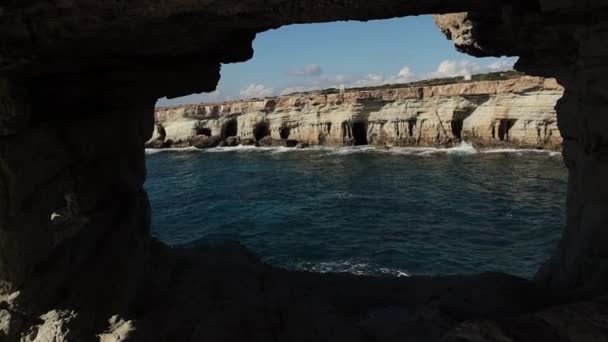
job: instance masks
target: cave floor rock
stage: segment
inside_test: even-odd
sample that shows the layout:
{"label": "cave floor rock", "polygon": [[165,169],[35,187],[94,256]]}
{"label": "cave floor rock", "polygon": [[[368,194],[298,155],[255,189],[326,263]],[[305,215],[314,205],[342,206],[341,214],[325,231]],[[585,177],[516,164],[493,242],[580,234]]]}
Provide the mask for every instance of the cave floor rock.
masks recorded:
{"label": "cave floor rock", "polygon": [[[593,302],[592,307],[583,303],[562,308],[541,310],[563,300],[527,280],[498,273],[488,273],[472,276],[380,278],[342,274],[323,274],[283,270],[266,265],[238,243],[226,243],[171,249],[156,242],[152,249],[153,259],[132,313],[136,328],[130,337],[137,341],[439,341],[484,341],[487,335],[491,341],[539,341],[543,339],[508,339],[524,330],[531,338],[541,336],[560,336],[554,341],[575,341],[569,327],[559,328],[562,321],[593,335],[604,331],[599,327],[608,327],[605,301]],[[585,312],[593,308],[594,321],[585,321]],[[568,316],[579,319],[570,322]]]}

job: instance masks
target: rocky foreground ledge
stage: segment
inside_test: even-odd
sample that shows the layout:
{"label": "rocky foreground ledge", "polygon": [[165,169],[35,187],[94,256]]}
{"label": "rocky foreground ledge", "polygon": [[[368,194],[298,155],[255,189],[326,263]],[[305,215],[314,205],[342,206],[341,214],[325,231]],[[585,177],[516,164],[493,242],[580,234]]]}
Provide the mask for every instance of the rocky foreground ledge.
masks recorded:
{"label": "rocky foreground ledge", "polygon": [[606,341],[605,332],[608,327],[608,297],[576,297],[558,296],[533,282],[504,274],[488,273],[472,276],[414,277],[404,278],[359,276],[348,274],[323,274],[283,270],[263,264],[248,250],[236,243],[207,244],[200,242],[185,248],[170,249],[162,244],[152,241],[150,262],[146,266],[137,298],[130,313],[117,313],[104,326],[92,326],[89,317],[71,309],[69,304],[38,318],[28,317],[7,309],[0,309],[0,328],[9,333],[0,340],[14,341],[20,337],[9,335],[29,326],[29,333],[21,336],[21,341],[96,341],[98,336],[100,342],[137,341],[260,341],[339,341],[358,342],[381,341],[451,341],[455,342],[510,341],[534,342],[543,341]]}
{"label": "rocky foreground ledge", "polygon": [[144,341],[345,341],[353,342],[376,341],[505,341],[606,341],[605,331],[608,327],[608,298],[595,298],[591,300],[586,296],[559,296],[531,281],[499,273],[487,273],[473,276],[413,277],[405,278],[360,276],[348,274],[323,274],[283,270],[266,265],[238,243],[211,244],[199,242],[182,249],[170,251],[160,244],[154,244],[152,251],[157,257],[151,265],[146,285],[149,296],[141,296],[137,305],[143,314],[138,321],[139,334],[135,331],[132,336]]}
{"label": "rocky foreground ledge", "polygon": [[309,145],[349,146],[370,144],[400,146],[449,146],[465,140],[479,147],[502,146],[558,150],[561,146],[561,137],[557,125],[555,104],[563,94],[563,88],[553,79],[524,76],[517,73],[509,72],[475,76],[485,81],[467,81],[461,78],[428,81],[409,84],[345,90],[330,89],[263,99],[255,99],[212,104],[190,105],[156,109],[156,133],[146,146],[155,148],[194,146],[200,148],[243,145],[302,147]]}

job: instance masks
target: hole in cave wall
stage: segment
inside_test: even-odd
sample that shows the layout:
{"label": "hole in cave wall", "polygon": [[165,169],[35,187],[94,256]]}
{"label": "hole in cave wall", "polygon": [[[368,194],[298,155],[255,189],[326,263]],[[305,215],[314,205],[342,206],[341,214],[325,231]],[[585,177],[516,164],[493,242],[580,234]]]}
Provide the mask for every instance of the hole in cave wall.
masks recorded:
{"label": "hole in cave wall", "polygon": [[[469,106],[465,108],[461,108],[454,110],[452,118],[450,125],[453,138],[457,140],[463,140],[464,121],[474,112],[477,107],[473,106]],[[480,97],[468,97],[467,100],[476,101],[483,101],[484,98]],[[466,139],[466,132],[465,137]]]}
{"label": "hole in cave wall", "polygon": [[424,89],[422,88],[418,88],[417,91],[417,99],[420,100],[424,98]]}
{"label": "hole in cave wall", "polygon": [[501,141],[509,141],[509,133],[511,129],[514,125],[517,120],[513,119],[501,119],[500,121],[499,119],[498,135],[498,139]]}
{"label": "hole in cave wall", "polygon": [[160,138],[164,139],[166,138],[166,131],[164,127],[161,123],[157,123],[156,126],[156,132]]}
{"label": "hole in cave wall", "polygon": [[355,146],[363,145],[367,145],[368,143],[367,132],[367,124],[364,122],[354,122],[352,125],[352,134]]}
{"label": "hole in cave wall", "polygon": [[408,122],[408,131],[409,137],[413,137],[414,131],[417,121],[416,119],[408,119],[407,124]]}
{"label": "hole in cave wall", "polygon": [[464,120],[459,119],[455,119],[451,121],[451,131],[454,138],[460,140],[462,139],[463,121]]}
{"label": "hole in cave wall", "polygon": [[195,136],[196,135],[201,135],[210,136],[212,135],[212,131],[210,128],[206,127],[206,123],[202,121],[197,121],[194,126],[193,128]]}
{"label": "hole in cave wall", "polygon": [[221,134],[221,139],[225,139],[232,136],[237,136],[238,132],[238,124],[236,119],[231,119],[223,124]]}
{"label": "hole in cave wall", "polygon": [[253,129],[253,132],[255,140],[258,141],[267,136],[271,134],[269,126],[270,125],[266,122],[263,122],[256,124]]}
{"label": "hole in cave wall", "polygon": [[290,135],[290,128],[288,127],[281,127],[279,132],[281,140],[282,139],[288,139]]}
{"label": "hole in cave wall", "polygon": [[204,128],[197,133],[199,134],[209,136],[213,135],[212,134],[212,130],[209,128]]}

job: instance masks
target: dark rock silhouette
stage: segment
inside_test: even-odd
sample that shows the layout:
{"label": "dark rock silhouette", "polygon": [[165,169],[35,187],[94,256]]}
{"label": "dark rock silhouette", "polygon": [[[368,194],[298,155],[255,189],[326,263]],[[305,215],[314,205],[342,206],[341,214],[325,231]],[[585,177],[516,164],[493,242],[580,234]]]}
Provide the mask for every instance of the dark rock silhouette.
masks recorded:
{"label": "dark rock silhouette", "polygon": [[197,148],[203,149],[216,147],[220,145],[222,142],[222,140],[220,136],[213,136],[199,135],[195,137],[191,140],[191,145]]}
{"label": "dark rock silhouette", "polygon": [[[151,341],[392,341],[479,341],[483,340],[524,341],[607,341],[608,221],[608,126],[606,114],[608,36],[604,29],[608,19],[608,3],[600,1],[549,0],[301,1],[228,1],[218,2],[171,0],[152,4],[142,0],[112,2],[27,0],[4,2],[0,7],[0,253],[0,340]],[[566,223],[557,255],[540,270],[534,282],[497,274],[455,277],[394,279],[291,272],[266,266],[241,247],[233,245],[168,248],[150,237],[150,208],[143,186],[146,175],[144,145],[151,137],[156,99],[215,90],[221,64],[248,60],[254,54],[251,45],[256,33],[288,24],[354,19],[365,20],[431,13],[457,13],[435,17],[439,27],[459,50],[475,56],[520,56],[516,69],[532,75],[556,78],[566,91],[557,106],[560,133],[564,139],[563,156],[570,173]],[[51,217],[55,209],[66,205],[65,194],[75,194],[78,216],[57,229]],[[419,139],[415,133],[424,122],[408,122],[410,139]],[[220,107],[196,116],[219,116]],[[261,128],[258,139],[267,135]]]}

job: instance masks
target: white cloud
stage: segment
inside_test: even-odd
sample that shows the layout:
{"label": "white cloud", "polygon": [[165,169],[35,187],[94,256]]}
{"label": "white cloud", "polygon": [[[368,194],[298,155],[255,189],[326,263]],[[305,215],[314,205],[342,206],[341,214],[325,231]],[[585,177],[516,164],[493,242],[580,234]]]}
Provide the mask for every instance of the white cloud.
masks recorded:
{"label": "white cloud", "polygon": [[390,77],[389,78],[385,83],[386,84],[404,83],[408,83],[417,80],[417,75],[407,66],[403,66],[400,70],[398,74]]}
{"label": "white cloud", "polygon": [[303,92],[307,92],[320,89],[321,88],[315,87],[295,86],[293,87],[288,87],[284,89],[280,92],[280,95],[287,95],[289,94]]}
{"label": "white cloud", "polygon": [[323,75],[318,78],[318,80],[313,81],[313,84],[316,85],[328,87],[335,87],[340,85],[341,84],[350,83],[354,81],[354,77],[347,75]]}
{"label": "white cloud", "polygon": [[317,64],[311,64],[302,68],[298,68],[289,70],[288,73],[289,76],[318,76],[322,75],[323,72],[321,66]]}
{"label": "white cloud", "polygon": [[[352,75],[329,75],[321,74],[303,79],[299,83],[291,85],[280,92],[281,95],[297,92],[304,92],[329,88],[339,88],[342,84],[347,88],[377,86],[387,84],[397,84],[408,83],[426,79],[454,77],[462,76],[467,77],[477,74],[512,70],[517,58],[501,58],[490,63],[483,60],[444,60],[437,67],[435,71],[426,73],[416,73],[408,66],[404,66],[395,74],[386,76],[378,73],[371,73],[361,77],[356,77]],[[306,74],[303,69],[299,69],[298,75],[302,75]]]}
{"label": "white cloud", "polygon": [[272,96],[274,94],[274,90],[273,88],[265,87],[264,85],[260,84],[251,84],[245,88],[241,89],[240,94],[243,98],[260,98]]}
{"label": "white cloud", "polygon": [[217,101],[221,99],[222,95],[222,93],[220,89],[216,89],[216,90],[210,93],[206,94],[206,98],[210,101]]}
{"label": "white cloud", "polygon": [[431,74],[432,78],[452,77],[465,76],[470,76],[477,73],[480,73],[482,68],[475,62],[466,60],[460,61],[446,60],[441,62],[437,68],[436,72]]}
{"label": "white cloud", "polygon": [[424,78],[428,79],[433,78],[454,77],[463,76],[467,77],[475,74],[479,74],[491,72],[496,72],[512,70],[516,60],[515,58],[503,58],[488,64],[481,64],[473,60],[464,60],[458,61],[450,60],[446,60],[440,63],[435,72],[427,74]]}
{"label": "white cloud", "polygon": [[349,84],[345,84],[345,86],[350,87],[362,87],[377,86],[381,85],[385,83],[385,80],[384,75],[380,74],[368,74],[368,75],[361,79],[354,81]]}
{"label": "white cloud", "polygon": [[513,70],[514,65],[516,61],[515,59],[500,59],[488,65],[488,70],[495,72],[511,70]]}
{"label": "white cloud", "polygon": [[400,71],[398,75],[398,77],[405,78],[413,78],[414,74],[408,66],[404,66]]}

